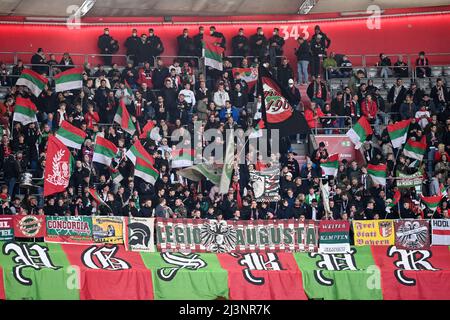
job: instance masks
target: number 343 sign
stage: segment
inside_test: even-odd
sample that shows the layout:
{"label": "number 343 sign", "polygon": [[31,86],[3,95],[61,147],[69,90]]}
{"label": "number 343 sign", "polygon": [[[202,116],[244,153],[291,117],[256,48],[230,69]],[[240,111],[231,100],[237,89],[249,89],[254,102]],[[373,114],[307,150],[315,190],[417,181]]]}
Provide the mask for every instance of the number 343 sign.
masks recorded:
{"label": "number 343 sign", "polygon": [[288,40],[290,38],[294,38],[294,41],[295,40],[300,37],[307,39],[309,38],[310,34],[308,30],[308,26],[306,25],[299,25],[301,26],[295,25],[291,26],[287,25],[282,25],[278,28],[280,28],[280,36],[282,36],[284,40]]}

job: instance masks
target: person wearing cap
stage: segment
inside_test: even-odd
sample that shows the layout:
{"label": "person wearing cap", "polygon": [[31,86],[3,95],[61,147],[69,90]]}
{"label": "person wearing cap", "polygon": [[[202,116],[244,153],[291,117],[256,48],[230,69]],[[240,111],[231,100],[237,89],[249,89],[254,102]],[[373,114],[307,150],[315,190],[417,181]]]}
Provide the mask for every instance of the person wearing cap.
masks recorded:
{"label": "person wearing cap", "polygon": [[312,66],[311,71],[312,76],[317,76],[322,73],[321,72],[321,63],[324,56],[326,56],[326,50],[321,40],[322,37],[319,33],[311,42],[312,61],[311,68]]}
{"label": "person wearing cap", "polygon": [[42,48],[38,48],[37,52],[31,57],[32,70],[40,74],[48,74],[49,70],[47,66],[46,67],[47,62],[45,54]]}
{"label": "person wearing cap", "polygon": [[103,59],[105,65],[111,65],[112,59],[113,58],[109,55],[112,54],[112,48],[111,44],[113,40],[109,33],[109,28],[105,28],[103,34],[99,36],[97,43],[97,45],[100,50],[100,52],[103,56],[102,55]]}
{"label": "person wearing cap", "polygon": [[285,57],[283,57],[281,61],[281,65],[278,67],[277,72],[277,79],[280,83],[283,88],[287,89],[288,87],[288,80],[293,78],[293,71],[289,63],[289,60]]}

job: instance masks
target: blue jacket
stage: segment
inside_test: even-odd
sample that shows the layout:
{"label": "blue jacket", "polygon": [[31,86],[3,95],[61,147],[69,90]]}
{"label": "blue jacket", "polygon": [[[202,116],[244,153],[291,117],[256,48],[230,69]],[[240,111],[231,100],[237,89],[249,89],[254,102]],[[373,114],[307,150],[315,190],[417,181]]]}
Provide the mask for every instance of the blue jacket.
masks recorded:
{"label": "blue jacket", "polygon": [[[239,118],[239,109],[233,106],[231,108],[231,113],[232,117],[235,122],[238,122]],[[219,113],[219,117],[221,122],[225,122],[227,118],[226,119],[227,112],[226,108],[222,108]]]}

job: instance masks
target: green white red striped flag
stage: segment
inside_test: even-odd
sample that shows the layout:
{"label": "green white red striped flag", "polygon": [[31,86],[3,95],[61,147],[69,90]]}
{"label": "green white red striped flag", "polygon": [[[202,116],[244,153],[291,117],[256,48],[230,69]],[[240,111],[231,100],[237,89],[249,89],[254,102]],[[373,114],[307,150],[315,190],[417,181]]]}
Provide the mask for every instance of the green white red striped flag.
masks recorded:
{"label": "green white red striped flag", "polygon": [[400,148],[406,141],[407,134],[409,129],[409,126],[411,122],[411,119],[400,121],[386,127],[392,144],[394,148]]}
{"label": "green white red striped flag", "polygon": [[48,79],[36,72],[30,69],[24,69],[21,74],[19,79],[17,80],[16,85],[20,85],[28,87],[35,96],[38,97],[48,83]]}
{"label": "green white red striped flag", "polygon": [[439,205],[439,204],[443,197],[442,193],[441,195],[438,195],[426,197],[422,195],[420,195],[420,197],[422,201],[430,210],[434,212],[437,208]]}
{"label": "green white red striped flag", "polygon": [[152,131],[155,127],[155,123],[152,121],[154,120],[148,120],[144,127],[143,126],[142,132],[139,137],[141,139],[152,139],[152,135],[154,137],[152,134]]}
{"label": "green white red striped flag", "polygon": [[153,185],[154,185],[159,176],[159,171],[153,167],[154,166],[150,163],[141,158],[137,158],[136,161],[135,170],[134,175]]}
{"label": "green white red striped flag", "polygon": [[60,73],[54,76],[55,82],[55,92],[59,92],[71,90],[78,89],[82,88],[83,83],[83,79],[82,74],[84,70],[81,68],[71,68],[66,71]]}
{"label": "green white red striped flag", "polygon": [[447,189],[443,184],[440,184],[440,193],[443,197],[447,197],[448,194]]}
{"label": "green white red striped flag", "polygon": [[125,95],[129,96],[132,101],[134,101],[134,94],[132,89],[127,81],[125,79],[125,84],[126,92],[127,94]]}
{"label": "green white red striped flag", "polygon": [[203,56],[205,59],[205,65],[221,71],[223,70],[222,56],[224,49],[218,45],[220,39],[215,37],[203,34]]}
{"label": "green white red striped flag", "polygon": [[426,151],[427,145],[425,136],[424,136],[421,141],[415,141],[409,138],[403,150],[403,155],[421,161],[423,160],[423,157]]}
{"label": "green white red striped flag", "polygon": [[188,167],[193,165],[194,151],[193,149],[183,148],[179,149],[173,149],[171,152],[172,158],[171,167],[173,168]]}
{"label": "green white red striped flag", "polygon": [[367,171],[371,178],[374,183],[382,185],[386,185],[386,175],[387,165],[385,164],[373,165],[375,164],[368,164],[367,169]]}
{"label": "green white red striped flag", "polygon": [[339,155],[337,154],[333,154],[324,162],[320,164],[322,171],[323,176],[336,176],[338,171],[339,163]]}
{"label": "green white red striped flag", "polygon": [[116,113],[114,118],[114,122],[116,122],[121,125],[122,128],[131,135],[135,134],[136,129],[134,124],[133,123],[129,113],[123,100],[124,99],[121,99]]}
{"label": "green white red striped flag", "polygon": [[24,126],[30,123],[37,122],[36,113],[37,113],[37,109],[34,103],[28,98],[23,98],[19,96],[16,99],[16,101],[14,109],[13,121],[21,122]]}
{"label": "green white red striped flag", "polygon": [[399,190],[397,190],[394,194],[393,198],[391,203],[388,204],[388,207],[392,207],[396,206],[399,202],[401,197],[401,194]]}
{"label": "green white red striped flag", "polygon": [[111,209],[102,198],[101,198],[96,189],[92,188],[89,188],[89,193],[92,197],[96,203],[97,202],[99,205],[103,205]]}
{"label": "green white red striped flag", "polygon": [[153,165],[154,165],[155,162],[153,156],[150,155],[145,149],[139,140],[140,139],[136,139],[134,143],[126,153],[126,155],[131,161],[135,166],[138,158],[140,158]]}
{"label": "green white red striped flag", "polygon": [[101,136],[97,135],[96,137],[93,157],[93,161],[99,163],[109,166],[111,165],[112,158],[114,158],[118,152],[118,148],[110,141]]}
{"label": "green white red striped flag", "polygon": [[84,131],[64,120],[61,124],[60,128],[56,132],[56,137],[67,146],[73,148],[77,149],[81,149],[83,143],[86,138],[86,134]]}
{"label": "green white red striped flag", "polygon": [[250,140],[252,138],[258,138],[262,137],[263,134],[261,130],[265,128],[265,124],[263,120],[264,119],[260,119],[260,120],[257,124],[253,129],[249,136]]}
{"label": "green white red striped flag", "polygon": [[364,141],[366,141],[367,137],[372,134],[373,134],[373,131],[366,117],[362,116],[359,120],[355,125],[355,126],[348,131],[346,135],[348,136],[350,140],[354,143],[355,147],[355,149],[359,149]]}
{"label": "green white red striped flag", "polygon": [[242,80],[243,80],[247,83],[249,90],[252,90],[253,88],[256,84],[258,80],[258,68],[232,68],[233,79],[234,78],[235,79],[237,74],[240,74]]}

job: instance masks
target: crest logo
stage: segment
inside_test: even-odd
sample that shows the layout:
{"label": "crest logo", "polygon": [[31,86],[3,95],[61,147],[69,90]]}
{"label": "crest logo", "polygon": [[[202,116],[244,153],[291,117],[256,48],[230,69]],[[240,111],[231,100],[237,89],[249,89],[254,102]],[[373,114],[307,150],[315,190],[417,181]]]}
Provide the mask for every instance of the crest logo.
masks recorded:
{"label": "crest logo", "polygon": [[201,228],[201,243],[205,246],[207,251],[211,252],[220,253],[226,253],[231,251],[235,248],[237,239],[236,232],[233,227],[228,225],[226,221],[211,220],[203,224]]}
{"label": "crest logo", "polygon": [[41,228],[43,223],[42,219],[32,215],[28,215],[21,218],[18,222],[18,227],[24,236],[29,237],[33,237],[38,234]]}
{"label": "crest logo", "polygon": [[433,267],[431,263],[428,260],[432,255],[431,251],[427,250],[409,250],[399,249],[394,246],[391,246],[388,251],[388,256],[393,257],[396,253],[398,256],[398,260],[395,261],[394,264],[398,269],[394,271],[395,276],[400,283],[407,286],[416,286],[416,280],[412,278],[409,278],[404,275],[404,270],[412,270],[416,271],[423,270],[435,271],[440,270]]}
{"label": "crest logo", "polygon": [[421,249],[429,244],[429,235],[428,228],[424,225],[417,221],[404,221],[398,228],[396,234],[397,240],[401,246],[410,249]]}
{"label": "crest logo", "polygon": [[26,268],[32,268],[36,270],[40,270],[46,268],[54,270],[60,269],[62,267],[54,266],[52,262],[48,253],[48,247],[43,247],[36,243],[32,245],[25,243],[19,243],[9,242],[4,245],[2,250],[4,255],[8,255],[13,252],[17,255],[12,259],[17,265],[13,267],[13,274],[15,278],[20,284],[29,286],[33,284],[32,280],[26,277],[22,274],[22,270]]}
{"label": "crest logo", "polygon": [[379,231],[381,236],[386,238],[392,235],[393,229],[392,223],[387,221],[383,221],[385,222],[379,222]]}
{"label": "crest logo", "polygon": [[198,254],[190,253],[174,253],[166,252],[161,254],[162,259],[167,263],[176,266],[174,267],[164,267],[157,270],[157,274],[160,279],[166,281],[171,281],[176,275],[179,270],[186,269],[194,271],[206,267],[207,263],[203,260],[202,260]]}
{"label": "crest logo", "polygon": [[82,256],[83,262],[88,268],[93,269],[99,269],[115,271],[120,270],[124,270],[131,269],[131,266],[125,261],[119,258],[116,258],[115,255],[118,250],[117,244],[112,246],[101,246],[103,247],[92,246],[83,252]]}
{"label": "crest logo", "polygon": [[46,181],[56,186],[68,186],[70,176],[69,163],[68,161],[61,161],[65,154],[65,150],[59,150],[54,156],[52,160],[52,174],[50,174],[46,177]]}
{"label": "crest logo", "polygon": [[356,249],[352,247],[349,253],[339,254],[329,254],[309,253],[310,258],[320,257],[320,260],[316,264],[321,270],[315,270],[314,275],[318,283],[325,286],[332,286],[334,283],[334,279],[328,278],[323,274],[323,270],[341,271],[346,270],[358,270],[356,264],[354,256]]}
{"label": "crest logo", "polygon": [[258,277],[252,274],[252,270],[258,270],[277,271],[284,270],[282,266],[276,253],[267,253],[266,255],[258,253],[249,253],[247,254],[230,254],[234,257],[239,258],[238,263],[242,266],[247,266],[243,271],[244,278],[250,283],[254,285],[262,285],[266,282],[264,277]]}

